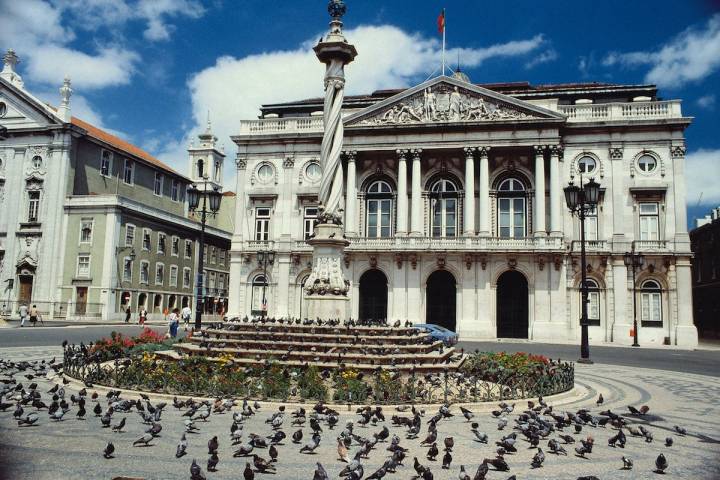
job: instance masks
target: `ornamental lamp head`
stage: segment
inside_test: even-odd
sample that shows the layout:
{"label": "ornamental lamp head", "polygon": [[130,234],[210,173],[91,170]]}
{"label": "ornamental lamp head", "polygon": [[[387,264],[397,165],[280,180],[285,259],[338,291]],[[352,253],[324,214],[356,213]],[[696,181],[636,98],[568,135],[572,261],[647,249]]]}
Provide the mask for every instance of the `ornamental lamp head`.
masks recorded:
{"label": "ornamental lamp head", "polygon": [[346,12],[347,8],[343,0],[330,0],[327,7],[329,15],[334,19],[340,19]]}

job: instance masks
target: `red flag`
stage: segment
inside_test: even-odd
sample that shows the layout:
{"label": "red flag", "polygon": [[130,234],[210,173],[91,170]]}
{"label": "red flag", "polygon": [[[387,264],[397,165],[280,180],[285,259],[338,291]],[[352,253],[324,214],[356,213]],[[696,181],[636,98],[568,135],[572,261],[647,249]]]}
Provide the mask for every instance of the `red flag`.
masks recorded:
{"label": "red flag", "polygon": [[437,19],[438,32],[441,34],[444,33],[445,27],[445,9],[443,9]]}

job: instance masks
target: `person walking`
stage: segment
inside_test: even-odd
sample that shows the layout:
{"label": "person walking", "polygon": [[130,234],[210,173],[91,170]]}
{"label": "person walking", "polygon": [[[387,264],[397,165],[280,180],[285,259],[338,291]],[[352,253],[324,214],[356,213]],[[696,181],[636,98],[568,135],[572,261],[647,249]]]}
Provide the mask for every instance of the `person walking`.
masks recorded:
{"label": "person walking", "polygon": [[147,319],[147,311],[145,307],[141,307],[138,314],[139,318],[138,322],[140,325],[144,325]]}
{"label": "person walking", "polygon": [[37,308],[35,304],[34,303],[30,310],[29,315],[30,322],[32,326],[35,326],[38,318],[38,312]]}
{"label": "person walking", "polygon": [[184,323],[184,330],[187,332],[190,321],[192,315],[192,311],[188,304],[182,309],[181,315]]}
{"label": "person walking", "polygon": [[28,309],[27,305],[23,304],[19,307],[19,313],[21,321],[20,327],[24,327],[24,324],[28,317]]}
{"label": "person walking", "polygon": [[179,325],[179,311],[176,307],[168,316],[168,330],[169,336],[173,339],[177,337],[177,333]]}
{"label": "person walking", "polygon": [[129,305],[128,305],[125,312],[125,323],[129,323],[129,322],[131,318],[131,310]]}

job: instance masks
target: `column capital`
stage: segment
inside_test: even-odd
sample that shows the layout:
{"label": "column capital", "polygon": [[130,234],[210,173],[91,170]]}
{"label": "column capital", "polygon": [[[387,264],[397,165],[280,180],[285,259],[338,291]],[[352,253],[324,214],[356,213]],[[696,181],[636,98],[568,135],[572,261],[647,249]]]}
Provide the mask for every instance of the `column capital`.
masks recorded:
{"label": "column capital", "polygon": [[564,150],[564,146],[562,144],[558,144],[556,145],[552,145],[549,147],[551,155],[551,156],[555,156],[560,157],[562,156]]}
{"label": "column capital", "polygon": [[478,152],[480,157],[487,157],[491,148],[490,146],[481,146],[477,147],[477,149]]}
{"label": "column capital", "polygon": [[422,152],[422,149],[420,148],[416,148],[418,149],[410,149],[410,152],[411,154],[414,159],[419,159]]}
{"label": "column capital", "polygon": [[609,155],[611,159],[622,159],[623,157],[623,149],[620,147],[610,147],[609,150]]}
{"label": "column capital", "polygon": [[396,151],[396,155],[397,155],[399,159],[405,159],[409,151],[410,150],[404,149],[397,149]]}
{"label": "column capital", "polygon": [[342,152],[343,157],[349,162],[354,162],[356,158],[357,152],[358,151],[352,150],[346,150]]}
{"label": "column capital", "polygon": [[239,155],[236,158],[235,162],[238,170],[245,170],[247,166],[247,162],[246,158]]}
{"label": "column capital", "polygon": [[463,150],[467,158],[468,157],[472,157],[474,156],[474,152],[477,150],[477,147],[464,147]]}
{"label": "column capital", "polygon": [[675,145],[670,147],[670,151],[672,159],[673,158],[680,158],[684,157],[686,153],[686,149],[685,145]]}
{"label": "column capital", "polygon": [[535,152],[536,155],[543,155],[545,151],[548,147],[547,145],[534,145],[533,148]]}

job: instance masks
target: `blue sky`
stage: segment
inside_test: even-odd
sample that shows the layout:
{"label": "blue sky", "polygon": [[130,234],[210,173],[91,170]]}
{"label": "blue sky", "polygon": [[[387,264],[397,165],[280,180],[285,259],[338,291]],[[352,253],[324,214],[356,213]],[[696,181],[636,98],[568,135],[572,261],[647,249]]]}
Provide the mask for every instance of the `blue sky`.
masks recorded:
{"label": "blue sky", "polygon": [[[187,170],[185,150],[189,141],[205,123],[209,109],[215,131],[232,159],[234,148],[228,137],[236,131],[240,118],[255,118],[259,104],[322,95],[322,69],[309,48],[327,28],[326,1],[136,0],[0,0],[0,49],[14,48],[22,59],[19,68],[29,90],[50,103],[58,103],[57,91],[65,73],[71,76],[75,93],[72,100],[73,114],[118,133],[155,154],[183,172]],[[651,1],[521,1],[489,2],[452,0],[376,1],[347,0],[346,35],[356,46],[360,55],[348,69],[348,93],[365,93],[376,89],[408,86],[425,80],[439,64],[440,37],[436,29],[436,17],[446,7],[448,57],[454,65],[459,48],[462,67],[474,82],[527,81],[538,83],[597,81],[658,84],[662,98],[683,98],[683,113],[696,118],[687,132],[690,218],[706,213],[710,207],[720,205],[720,137],[717,133],[720,110],[720,0]],[[227,161],[228,174],[232,175],[232,161]],[[695,208],[701,191],[703,201]]]}

